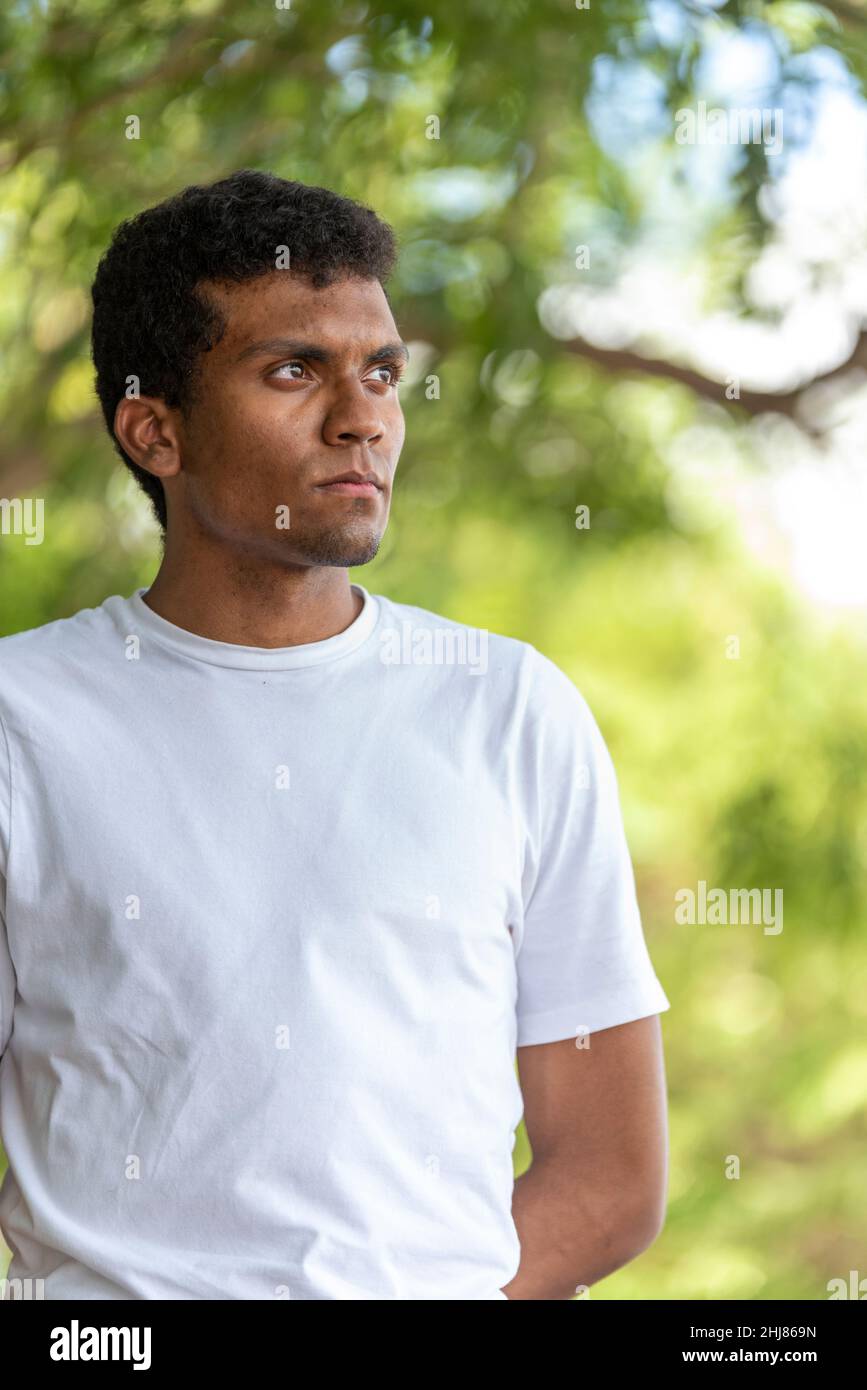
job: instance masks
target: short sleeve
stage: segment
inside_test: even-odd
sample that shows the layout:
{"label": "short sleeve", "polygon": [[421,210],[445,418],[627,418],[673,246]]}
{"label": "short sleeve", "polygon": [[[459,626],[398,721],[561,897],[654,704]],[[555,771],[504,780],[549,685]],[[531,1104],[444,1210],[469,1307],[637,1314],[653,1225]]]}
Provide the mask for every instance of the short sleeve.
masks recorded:
{"label": "short sleeve", "polygon": [[592,712],[576,686],[556,664],[533,648],[522,734],[521,779],[525,810],[525,848],[522,878],[523,922],[517,949],[517,1047],[590,1033],[668,1010],[671,1006],[655,973],[645,941],[613,763]]}
{"label": "short sleeve", "polygon": [[11,816],[11,767],[9,747],[3,722],[0,717],[0,1058],[5,1051],[12,1029],[12,1016],[15,993],[15,973],[8,946],[6,923],[6,878]]}

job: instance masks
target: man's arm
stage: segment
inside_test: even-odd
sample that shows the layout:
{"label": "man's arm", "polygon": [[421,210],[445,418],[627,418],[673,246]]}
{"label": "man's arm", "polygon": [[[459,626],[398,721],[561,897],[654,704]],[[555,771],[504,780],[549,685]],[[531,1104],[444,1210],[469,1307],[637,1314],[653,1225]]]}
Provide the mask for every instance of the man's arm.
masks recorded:
{"label": "man's arm", "polygon": [[668,1171],[668,1144],[664,1064],[659,1016],[655,1015],[589,1034],[578,1047],[575,1038],[517,1048],[518,1069],[524,1100],[524,1118],[533,1156],[532,1166],[515,1182],[512,1211],[521,1246],[521,1262],[515,1278],[502,1289],[509,1299],[571,1299],[579,1285],[591,1285],[636,1257],[654,1241],[664,1225]]}

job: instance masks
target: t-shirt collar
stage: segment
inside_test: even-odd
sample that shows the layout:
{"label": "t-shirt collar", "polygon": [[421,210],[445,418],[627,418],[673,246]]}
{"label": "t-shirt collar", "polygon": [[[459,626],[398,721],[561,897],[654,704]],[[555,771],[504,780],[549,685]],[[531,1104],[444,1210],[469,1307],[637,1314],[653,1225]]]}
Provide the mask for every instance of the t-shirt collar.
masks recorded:
{"label": "t-shirt collar", "polygon": [[363,608],[346,630],[316,642],[273,648],[242,645],[211,639],[173,624],[150,608],[143,598],[148,591],[146,587],[139,588],[130,595],[127,601],[134,622],[132,630],[180,654],[209,663],[228,667],[263,670],[282,670],[316,665],[343,657],[359,648],[371,635],[378,622],[380,607],[377,596],[369,593],[364,586],[354,583],[350,587],[363,598]]}

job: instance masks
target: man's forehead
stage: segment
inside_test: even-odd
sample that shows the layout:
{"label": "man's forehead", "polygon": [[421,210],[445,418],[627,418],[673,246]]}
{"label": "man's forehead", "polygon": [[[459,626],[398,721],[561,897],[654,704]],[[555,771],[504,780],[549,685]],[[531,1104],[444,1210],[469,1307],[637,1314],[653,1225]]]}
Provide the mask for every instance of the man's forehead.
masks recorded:
{"label": "man's forehead", "polygon": [[331,346],[337,348],[354,342],[361,346],[385,330],[395,336],[395,323],[380,281],[348,276],[319,289],[300,276],[293,277],[285,272],[276,272],[241,284],[203,281],[202,289],[223,311],[228,325],[222,341],[237,347],[257,336],[298,336],[300,330],[307,336],[314,329],[319,337],[332,339]]}

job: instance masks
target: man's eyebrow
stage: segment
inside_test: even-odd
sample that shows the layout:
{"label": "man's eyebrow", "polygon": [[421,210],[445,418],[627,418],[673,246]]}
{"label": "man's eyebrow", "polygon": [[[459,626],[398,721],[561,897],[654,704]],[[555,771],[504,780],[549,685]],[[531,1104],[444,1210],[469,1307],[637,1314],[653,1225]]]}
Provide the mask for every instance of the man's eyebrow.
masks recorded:
{"label": "man's eyebrow", "polygon": [[[264,355],[281,355],[299,357],[328,363],[333,360],[335,354],[319,345],[299,340],[277,338],[258,342],[248,345],[235,357],[235,362],[239,363],[255,356]],[[406,362],[409,360],[409,349],[403,341],[385,344],[365,356],[363,365],[369,365],[377,361],[400,359]]]}

